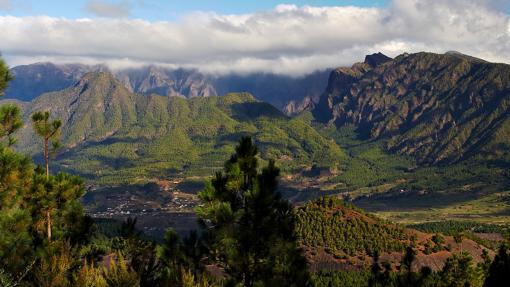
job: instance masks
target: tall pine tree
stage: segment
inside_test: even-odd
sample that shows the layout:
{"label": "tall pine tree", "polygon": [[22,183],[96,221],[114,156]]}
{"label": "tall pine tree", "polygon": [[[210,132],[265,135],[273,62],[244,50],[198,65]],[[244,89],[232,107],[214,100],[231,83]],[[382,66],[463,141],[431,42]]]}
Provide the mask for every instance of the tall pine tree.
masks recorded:
{"label": "tall pine tree", "polygon": [[[30,235],[29,229],[32,223],[29,213],[23,200],[28,193],[32,181],[33,171],[33,166],[29,158],[16,153],[8,147],[14,143],[13,135],[22,125],[20,109],[16,106],[11,104],[0,106],[0,215],[0,273],[5,274],[13,274],[14,280],[19,278],[25,267],[29,262],[32,254],[32,239]],[[12,78],[4,61],[0,57],[0,97]]]}
{"label": "tall pine tree", "polygon": [[[62,125],[61,121],[57,119],[50,121],[50,114],[47,110],[46,112],[37,112],[33,114],[31,118],[32,120],[34,130],[43,140],[44,147],[43,149],[43,153],[45,164],[45,175],[47,180],[49,180],[49,143],[52,142],[54,147],[58,147],[58,139],[60,135],[61,125]],[[47,237],[49,241],[51,241],[52,235],[52,227],[51,212],[52,208],[48,207],[45,211],[47,232]],[[49,203],[52,203],[49,189],[47,198]]]}
{"label": "tall pine tree", "polygon": [[296,243],[295,229],[295,219],[293,208],[289,202],[283,199],[277,191],[279,171],[273,160],[259,172],[257,155],[258,151],[250,137],[243,137],[237,147],[234,155],[225,163],[224,173],[218,172],[213,180],[209,182],[199,196],[206,203],[196,211],[203,223],[205,236],[209,238],[211,258],[218,258],[218,264],[223,266],[232,283],[240,283],[245,286],[308,286],[310,282],[306,261]]}

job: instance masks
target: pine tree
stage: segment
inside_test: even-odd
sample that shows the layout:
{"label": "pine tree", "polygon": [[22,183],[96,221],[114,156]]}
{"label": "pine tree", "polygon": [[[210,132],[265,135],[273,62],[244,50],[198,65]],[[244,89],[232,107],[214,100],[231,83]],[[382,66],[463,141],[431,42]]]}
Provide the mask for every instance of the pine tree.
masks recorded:
{"label": "pine tree", "polygon": [[218,172],[215,177],[200,194],[200,198],[205,202],[204,206],[197,209],[197,213],[202,220],[204,231],[210,242],[211,258],[218,258],[233,282],[242,284],[246,286],[305,286],[310,284],[306,261],[297,246],[295,232],[295,218],[293,207],[277,193],[279,170],[272,160],[260,173],[258,169],[257,148],[250,137],[243,137],[236,148],[236,152],[225,164],[225,173]]}
{"label": "pine tree", "polygon": [[0,139],[7,138],[7,142],[9,147],[15,143],[15,139],[13,135],[18,129],[22,127],[23,124],[21,116],[21,111],[19,107],[15,105],[11,104],[7,104],[0,107]]}
{"label": "pine tree", "polygon": [[510,256],[507,245],[503,244],[500,248],[492,263],[489,268],[488,274],[483,287],[492,287],[507,286],[510,279]]}
{"label": "pine tree", "polygon": [[[33,127],[35,131],[43,140],[44,145],[43,154],[45,162],[45,171],[46,179],[49,179],[49,145],[50,141],[52,142],[54,147],[58,147],[58,139],[60,135],[61,127],[62,123],[58,118],[50,122],[50,114],[47,110],[46,112],[37,112],[32,115],[31,120],[32,118]],[[46,215],[47,237],[49,241],[51,241],[52,235],[52,227],[51,212],[51,208],[46,209]]]}
{"label": "pine tree", "polygon": [[32,177],[32,166],[29,158],[17,154],[7,147],[0,147],[0,249],[0,270],[4,270],[13,274],[19,274],[29,262],[29,258],[32,252],[32,239],[28,231],[32,223],[30,215],[23,200],[24,197],[28,192]]}
{"label": "pine tree", "polygon": [[463,252],[459,254],[455,254],[447,259],[443,268],[440,274],[441,279],[443,286],[450,286],[454,287],[459,286],[472,286],[476,278],[475,277],[476,273],[473,264],[473,260],[469,253]]}
{"label": "pine tree", "polygon": [[3,93],[4,91],[7,87],[9,81],[13,79],[13,78],[6,64],[3,59],[0,58],[0,96],[3,96]]}
{"label": "pine tree", "polygon": [[[72,230],[76,225],[81,223],[75,220],[83,220],[83,213],[78,201],[85,192],[82,179],[80,177],[62,173],[46,178],[45,174],[40,171],[35,174],[31,188],[30,195],[26,200],[32,212],[32,214],[36,226],[42,226],[38,223],[46,223],[47,238],[51,242],[51,237],[54,231],[59,233],[59,238],[70,238]],[[73,223],[65,218],[69,216],[75,218]],[[79,215],[74,214],[75,210],[79,212]]]}
{"label": "pine tree", "polygon": [[46,112],[37,112],[31,115],[34,130],[43,140],[44,145],[43,154],[45,162],[45,169],[47,179],[49,176],[49,157],[50,153],[49,146],[50,141],[55,149],[59,144],[59,138],[62,124],[61,120],[57,119],[50,121],[50,114],[47,110]]}
{"label": "pine tree", "polygon": [[[32,223],[30,216],[23,200],[29,189],[33,173],[33,167],[29,158],[16,153],[8,147],[14,143],[13,134],[22,126],[21,113],[19,107],[9,104],[0,107],[0,140],[7,139],[7,146],[2,143],[0,143],[0,255],[0,272],[2,276],[12,278],[13,282],[21,279],[20,274],[26,274],[25,270],[31,256],[32,251],[32,240],[28,231]],[[0,97],[8,83],[12,78],[4,61],[0,57]]]}

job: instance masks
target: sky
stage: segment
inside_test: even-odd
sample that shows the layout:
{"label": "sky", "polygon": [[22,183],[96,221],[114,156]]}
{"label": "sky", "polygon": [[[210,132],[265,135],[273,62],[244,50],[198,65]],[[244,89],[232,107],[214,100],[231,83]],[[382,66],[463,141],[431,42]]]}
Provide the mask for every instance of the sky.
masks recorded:
{"label": "sky", "polygon": [[175,68],[195,68],[207,73],[239,73],[268,72],[298,76],[320,69],[349,65],[362,60],[366,54],[381,52],[393,57],[405,52],[426,51],[440,53],[453,50],[495,62],[510,63],[510,0],[307,0],[283,1],[263,0],[251,1],[229,0],[79,0],[71,1],[10,0],[0,0],[0,52],[10,66],[38,62],[106,64],[115,69],[151,65],[157,65]]}
{"label": "sky", "polygon": [[389,0],[308,0],[290,1],[258,0],[147,0],[89,0],[57,1],[25,0],[0,0],[0,15],[29,16],[42,15],[75,19],[89,17],[125,17],[141,19],[152,21],[162,21],[175,20],[186,14],[198,11],[215,12],[219,14],[243,14],[270,10],[281,4],[293,4],[299,6],[347,6],[370,7],[381,7],[387,4]]}

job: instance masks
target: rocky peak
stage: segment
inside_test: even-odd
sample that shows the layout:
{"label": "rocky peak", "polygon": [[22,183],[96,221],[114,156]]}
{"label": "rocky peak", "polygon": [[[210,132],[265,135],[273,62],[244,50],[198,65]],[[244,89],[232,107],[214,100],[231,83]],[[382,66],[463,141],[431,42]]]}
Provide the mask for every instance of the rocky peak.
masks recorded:
{"label": "rocky peak", "polygon": [[380,52],[369,55],[366,55],[364,62],[365,63],[369,65],[369,66],[373,68],[387,62],[392,60],[393,59],[385,55]]}

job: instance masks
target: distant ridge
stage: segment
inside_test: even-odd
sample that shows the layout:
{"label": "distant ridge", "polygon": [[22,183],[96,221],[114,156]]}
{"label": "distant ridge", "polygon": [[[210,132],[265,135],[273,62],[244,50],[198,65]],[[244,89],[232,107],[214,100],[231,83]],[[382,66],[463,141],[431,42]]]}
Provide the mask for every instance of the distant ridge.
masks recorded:
{"label": "distant ridge", "polygon": [[154,66],[110,71],[106,66],[99,65],[93,66],[69,64],[58,65],[50,63],[38,63],[29,65],[18,66],[11,69],[15,77],[6,92],[5,98],[29,101],[44,93],[60,91],[71,86],[82,77],[85,73],[107,71],[113,74],[129,91],[145,95],[177,96],[186,98],[215,96],[222,95],[232,92],[247,92],[252,94],[258,99],[269,103],[290,115],[300,112],[307,107],[310,100],[315,104],[326,87],[330,70],[319,71],[297,78],[279,75],[258,73],[246,75],[227,75],[219,76],[207,75],[193,69],[171,69]]}

